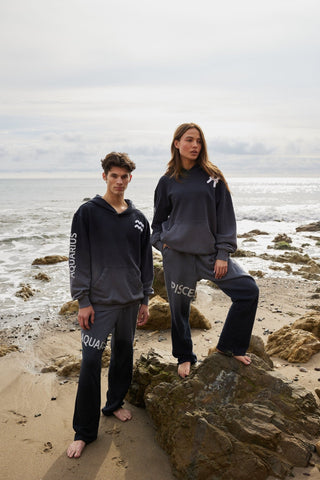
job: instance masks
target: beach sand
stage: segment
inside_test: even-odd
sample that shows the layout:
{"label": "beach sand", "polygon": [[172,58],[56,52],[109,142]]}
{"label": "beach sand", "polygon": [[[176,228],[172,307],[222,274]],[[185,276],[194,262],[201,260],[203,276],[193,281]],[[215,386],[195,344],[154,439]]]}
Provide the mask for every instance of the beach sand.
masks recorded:
{"label": "beach sand", "polygon": [[[123,423],[113,417],[101,417],[98,440],[87,446],[80,459],[69,459],[66,455],[66,448],[73,438],[72,419],[77,383],[77,377],[64,378],[53,372],[41,374],[41,369],[51,364],[59,358],[70,354],[80,359],[80,335],[75,320],[58,316],[56,322],[46,323],[39,331],[38,336],[28,335],[10,341],[20,346],[20,351],[15,351],[0,358],[1,365],[0,372],[1,405],[0,410],[1,431],[0,440],[0,480],[79,480],[83,479],[108,480],[174,480],[168,456],[157,443],[155,429],[146,411],[127,404],[134,414],[131,421]],[[310,307],[319,301],[311,298],[318,287],[318,283],[305,280],[267,278],[257,280],[260,290],[260,301],[253,333],[260,336],[266,343],[268,334],[294,321],[310,311]],[[230,301],[222,292],[201,282],[198,289],[195,304],[210,321],[213,327],[207,331],[193,330],[194,350],[200,360],[205,358],[209,349],[216,344]],[[315,390],[320,387],[320,353],[313,356],[309,362],[304,364],[292,364],[277,358],[273,358],[276,370],[313,392],[319,403]],[[153,332],[139,330],[136,335],[135,358],[153,349],[164,357],[165,361],[175,363],[171,353],[170,331]],[[294,478],[301,480],[307,477],[313,480],[319,479],[320,457],[315,453],[312,458],[315,465],[304,468],[294,469]],[[107,383],[107,369],[102,370],[102,402],[104,402]],[[2,331],[1,343],[8,341]]]}

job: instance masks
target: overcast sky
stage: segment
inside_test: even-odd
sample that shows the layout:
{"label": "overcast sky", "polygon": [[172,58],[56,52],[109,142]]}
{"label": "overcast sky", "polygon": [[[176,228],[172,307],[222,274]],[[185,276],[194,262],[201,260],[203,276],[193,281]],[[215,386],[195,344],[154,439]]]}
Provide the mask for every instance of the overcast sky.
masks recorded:
{"label": "overcast sky", "polygon": [[172,136],[176,127],[183,122],[197,122],[203,129],[209,146],[210,158],[228,175],[314,175],[320,172],[320,0],[199,0],[195,1],[183,0],[49,0],[2,0],[0,7],[0,58],[1,64],[0,87],[1,104],[0,117],[0,175],[32,175],[41,172],[57,175],[93,174],[100,168],[99,160],[112,150],[126,151],[137,164],[137,171],[162,173],[169,159]]}

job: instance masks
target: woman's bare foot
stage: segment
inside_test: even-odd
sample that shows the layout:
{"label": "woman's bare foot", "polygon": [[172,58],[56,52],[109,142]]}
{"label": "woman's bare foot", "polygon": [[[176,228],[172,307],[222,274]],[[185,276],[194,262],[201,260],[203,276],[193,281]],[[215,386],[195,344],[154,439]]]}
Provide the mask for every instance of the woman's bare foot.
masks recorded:
{"label": "woman's bare foot", "polygon": [[184,378],[189,375],[191,366],[191,362],[184,362],[178,365],[178,375],[182,378]]}
{"label": "woman's bare foot", "polygon": [[73,441],[69,446],[67,450],[67,456],[70,458],[79,458],[81,455],[86,445],[86,444],[84,441],[80,440],[75,440],[77,441]]}
{"label": "woman's bare foot", "polygon": [[131,412],[128,410],[121,407],[122,408],[116,409],[118,410],[113,411],[113,415],[120,420],[124,422],[130,420],[131,420],[132,416]]}
{"label": "woman's bare foot", "polygon": [[246,355],[242,356],[238,356],[232,355],[232,353],[229,354],[221,351],[216,348],[217,352],[224,355],[228,356],[232,356],[234,358],[238,361],[242,363],[247,366],[251,364],[251,359],[250,357]]}
{"label": "woman's bare foot", "polygon": [[241,362],[245,365],[250,365],[251,363],[251,359],[250,357],[245,355],[246,356],[234,356],[235,359]]}

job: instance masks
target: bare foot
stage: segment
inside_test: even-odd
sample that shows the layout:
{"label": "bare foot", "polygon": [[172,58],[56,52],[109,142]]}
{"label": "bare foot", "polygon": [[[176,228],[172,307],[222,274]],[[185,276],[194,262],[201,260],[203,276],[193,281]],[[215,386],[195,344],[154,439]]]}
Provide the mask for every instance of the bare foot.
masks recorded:
{"label": "bare foot", "polygon": [[237,360],[238,361],[242,363],[247,366],[251,364],[251,359],[250,357],[246,355],[242,356],[236,356],[231,354],[233,353],[228,354],[221,351],[216,348],[217,352],[221,353],[222,354],[227,356],[231,356]]}
{"label": "bare foot", "polygon": [[191,366],[191,362],[184,362],[178,365],[178,375],[182,378],[184,378],[189,375]]}
{"label": "bare foot", "polygon": [[120,420],[124,422],[130,420],[131,420],[132,416],[131,412],[128,410],[121,407],[117,410],[113,411],[113,415]]}
{"label": "bare foot", "polygon": [[251,363],[251,358],[245,355],[246,356],[234,356],[235,359],[241,362],[245,365],[250,365]]}
{"label": "bare foot", "polygon": [[82,452],[86,445],[86,444],[84,441],[80,440],[75,440],[77,441],[73,441],[69,446],[67,450],[67,456],[70,458],[78,458],[81,456]]}

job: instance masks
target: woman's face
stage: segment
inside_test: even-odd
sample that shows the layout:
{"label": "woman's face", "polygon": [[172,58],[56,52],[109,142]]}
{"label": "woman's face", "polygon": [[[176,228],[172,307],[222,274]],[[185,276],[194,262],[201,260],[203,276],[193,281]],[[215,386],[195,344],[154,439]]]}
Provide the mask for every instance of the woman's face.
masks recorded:
{"label": "woman's face", "polygon": [[190,128],[185,132],[179,140],[175,140],[174,145],[179,151],[181,160],[183,165],[192,163],[195,164],[198,157],[200,153],[202,146],[201,137],[199,131],[195,128]]}

